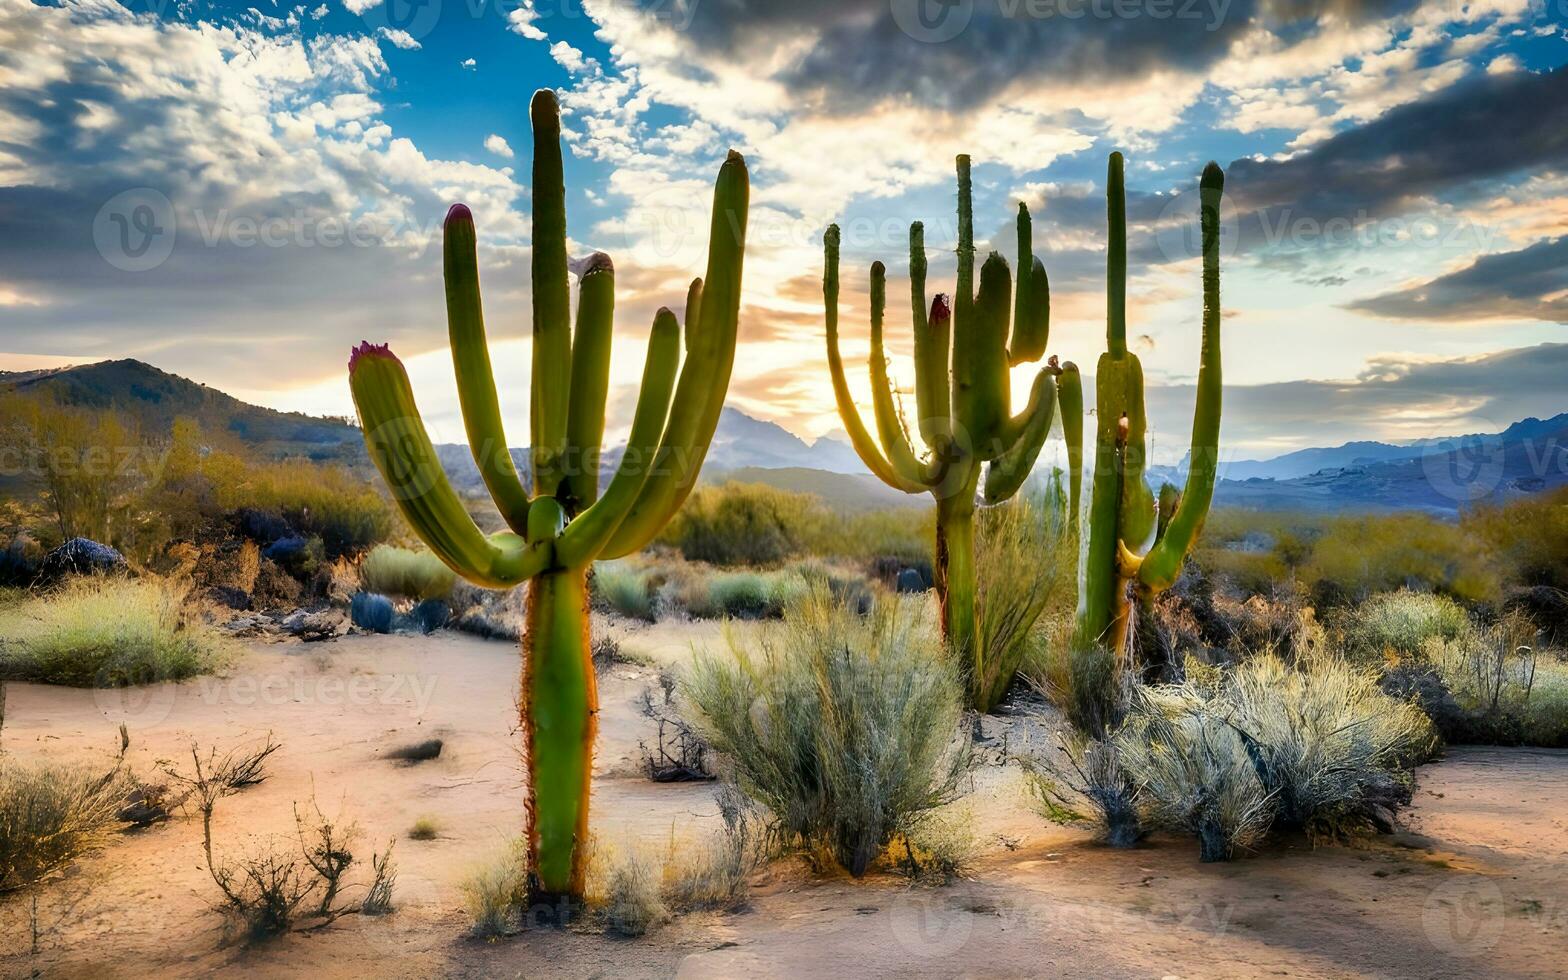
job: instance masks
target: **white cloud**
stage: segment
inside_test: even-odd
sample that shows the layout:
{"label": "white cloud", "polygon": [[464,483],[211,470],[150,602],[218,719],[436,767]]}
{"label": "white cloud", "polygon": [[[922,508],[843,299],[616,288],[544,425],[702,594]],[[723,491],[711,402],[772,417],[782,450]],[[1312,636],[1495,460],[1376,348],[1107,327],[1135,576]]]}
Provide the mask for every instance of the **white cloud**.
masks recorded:
{"label": "white cloud", "polygon": [[384,0],[342,0],[343,5],[348,12],[357,16],[361,15],[368,11],[381,5]]}
{"label": "white cloud", "polygon": [[378,36],[388,41],[398,48],[404,50],[417,50],[421,48],[420,42],[407,32],[400,29],[382,27],[378,32]]}
{"label": "white cloud", "polygon": [[558,41],[550,46],[550,53],[554,60],[569,72],[576,73],[583,71],[590,62],[585,61],[582,51],[563,41]]}
{"label": "white cloud", "polygon": [[533,0],[522,0],[521,4],[510,11],[507,16],[508,30],[529,39],[542,41],[547,39],[545,32],[536,26],[539,15],[534,8]]}
{"label": "white cloud", "polygon": [[499,135],[492,133],[485,138],[483,146],[486,150],[499,156],[509,159],[514,158],[514,152],[505,139]]}
{"label": "white cloud", "polygon": [[477,70],[477,62],[475,58],[470,57],[465,59],[460,62],[460,67],[466,70]]}
{"label": "white cloud", "polygon": [[324,2],[309,12],[312,20],[320,20],[325,18],[329,12],[328,7]]}

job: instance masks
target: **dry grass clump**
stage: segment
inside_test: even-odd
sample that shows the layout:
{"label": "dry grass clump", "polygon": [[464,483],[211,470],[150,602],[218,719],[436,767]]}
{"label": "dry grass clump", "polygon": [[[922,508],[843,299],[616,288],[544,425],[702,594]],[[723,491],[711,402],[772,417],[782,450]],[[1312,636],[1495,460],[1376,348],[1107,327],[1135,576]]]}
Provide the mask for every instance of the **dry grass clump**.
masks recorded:
{"label": "dry grass clump", "polygon": [[52,592],[30,594],[0,608],[0,678],[77,686],[112,687],[181,679],[213,670],[225,660],[228,650],[224,640],[214,631],[184,615],[188,586],[171,580],[151,578],[78,577]]}
{"label": "dry grass clump", "polygon": [[607,932],[626,937],[640,937],[670,919],[672,914],[665,902],[661,886],[662,867],[645,850],[633,848],[622,854],[608,866],[596,906]]}
{"label": "dry grass clump", "polygon": [[1056,824],[1092,827],[1101,841],[1113,847],[1132,847],[1149,833],[1138,801],[1138,788],[1121,761],[1115,745],[1109,741],[1074,735],[1061,739],[1059,758],[1048,755],[1020,757],[1027,780],[1041,814]]}
{"label": "dry grass clump", "polygon": [[108,770],[81,765],[21,764],[0,758],[0,895],[30,887],[69,866],[81,856],[106,844],[120,823],[117,815],[125,802],[128,785],[122,762],[130,740],[122,725],[119,755]]}
{"label": "dry grass clump", "polygon": [[519,915],[527,900],[527,861],[526,840],[520,839],[509,844],[501,854],[471,871],[463,880],[460,886],[470,923],[470,933],[478,938],[493,939],[508,934],[517,928]]}
{"label": "dry grass clump", "polygon": [[440,835],[440,824],[438,820],[429,816],[422,816],[415,819],[407,834],[410,839],[422,841],[434,840]]}
{"label": "dry grass clump", "polygon": [[694,710],[694,724],[727,762],[727,775],[743,794],[770,812],[781,844],[829,856],[858,877],[897,835],[909,831],[918,816],[951,800],[970,759],[958,736],[962,692],[932,627],[914,603],[889,598],[876,602],[864,617],[834,599],[825,584],[817,581],[788,609],[781,627],[759,633],[755,648],[742,647],[731,634],[729,656],[699,656],[687,677],[683,692]]}
{"label": "dry grass clump", "polygon": [[455,573],[431,552],[415,551],[387,545],[377,545],[364,559],[359,568],[359,580],[364,591],[417,600],[450,597],[456,582]]}
{"label": "dry grass clump", "polygon": [[1372,596],[1343,617],[1340,628],[1347,652],[1366,658],[1380,658],[1390,655],[1409,657],[1419,656],[1432,641],[1447,642],[1459,640],[1471,631],[1472,625],[1468,614],[1459,604],[1443,595],[1402,590]]}
{"label": "dry grass clump", "polygon": [[1035,639],[1036,624],[1051,605],[1064,605],[1064,598],[1073,594],[1077,565],[1077,546],[1060,513],[1031,495],[1021,495],[1009,502],[979,510],[975,555],[978,601],[978,642],[984,654],[975,661],[983,666],[983,673],[968,678],[974,704],[988,706],[998,703],[1018,672]]}

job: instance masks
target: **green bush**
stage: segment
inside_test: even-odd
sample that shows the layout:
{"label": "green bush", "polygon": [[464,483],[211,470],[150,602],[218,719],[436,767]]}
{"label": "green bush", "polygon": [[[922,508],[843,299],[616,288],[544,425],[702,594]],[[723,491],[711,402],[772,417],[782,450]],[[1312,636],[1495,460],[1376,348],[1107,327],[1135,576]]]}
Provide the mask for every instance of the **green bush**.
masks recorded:
{"label": "green bush", "polygon": [[1471,622],[1464,609],[1448,597],[1402,590],[1373,596],[1343,616],[1341,628],[1347,652],[1364,657],[1381,657],[1391,653],[1406,657],[1418,656],[1431,641],[1445,642],[1459,639],[1471,630]]}
{"label": "green bush", "polygon": [[455,573],[433,554],[427,551],[414,551],[387,545],[377,545],[366,557],[358,569],[362,590],[416,600],[450,597],[456,581]]}
{"label": "green bush", "polygon": [[1310,556],[1299,571],[1303,582],[1322,596],[1334,594],[1356,601],[1376,593],[1408,588],[1423,591],[1442,591],[1464,601],[1493,601],[1501,595],[1501,578],[1489,557],[1458,525],[1420,514],[1399,513],[1340,517],[1330,520],[1321,535],[1313,542]]}
{"label": "green bush", "polygon": [[748,619],[771,618],[783,615],[787,605],[805,591],[806,583],[802,577],[789,571],[766,573],[742,572],[717,572],[706,578],[705,585],[688,593],[686,601],[688,612],[696,618],[739,618]]}
{"label": "green bush", "polygon": [[832,523],[832,514],[817,496],[794,493],[759,484],[728,483],[720,487],[698,487],[663,531],[660,540],[676,548],[689,561],[702,561],[720,565],[773,565],[802,552],[823,525]]}
{"label": "green bush", "polygon": [[952,800],[970,759],[957,742],[962,692],[933,628],[911,601],[884,600],[865,617],[836,602],[820,581],[789,607],[781,627],[757,634],[755,649],[744,647],[732,635],[730,655],[698,655],[684,683],[686,698],[695,711],[693,722],[728,763],[727,776],[743,794],[771,812],[780,841],[814,855],[827,855],[859,877],[897,835],[909,833],[921,815]]}
{"label": "green bush", "polygon": [[634,567],[622,560],[595,563],[591,585],[592,596],[597,605],[627,617],[652,622],[656,620],[656,593],[653,587],[653,577],[648,569]]}
{"label": "green bush", "polygon": [[1509,570],[1511,581],[1524,586],[1543,585],[1568,591],[1568,487],[1560,487],[1542,494],[1515,500],[1502,505],[1482,505],[1466,511],[1461,518],[1460,527],[1503,567]]}
{"label": "green bush", "polygon": [[978,639],[983,655],[977,659],[987,673],[968,679],[973,691],[980,692],[973,703],[989,707],[1001,700],[1037,636],[1036,627],[1047,608],[1064,609],[1076,600],[1077,542],[1060,518],[1037,499],[1022,495],[1006,503],[981,509],[977,516],[976,567],[978,602]]}
{"label": "green bush", "polygon": [[216,669],[226,658],[227,646],[216,632],[184,619],[185,588],[166,579],[76,578],[55,592],[30,595],[0,610],[0,678],[77,686],[112,687],[181,679]]}

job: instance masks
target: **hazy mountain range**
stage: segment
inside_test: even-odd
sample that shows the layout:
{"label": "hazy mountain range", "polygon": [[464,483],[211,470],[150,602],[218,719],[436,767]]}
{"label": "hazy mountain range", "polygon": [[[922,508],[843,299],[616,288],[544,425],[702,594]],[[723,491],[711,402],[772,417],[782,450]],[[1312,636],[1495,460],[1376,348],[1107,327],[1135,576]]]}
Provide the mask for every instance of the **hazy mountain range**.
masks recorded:
{"label": "hazy mountain range", "polygon": [[[1215,499],[1219,504],[1271,509],[1349,510],[1410,508],[1449,514],[1476,500],[1499,500],[1568,483],[1568,417],[1567,413],[1545,420],[1528,418],[1500,432],[1423,440],[1403,445],[1361,440],[1334,447],[1305,449],[1266,459],[1223,462]],[[119,411],[134,419],[144,433],[166,432],[176,416],[194,417],[210,432],[223,432],[267,457],[299,455],[357,466],[368,465],[359,432],[348,420],[312,417],[254,406],[136,360],[120,360],[47,371],[0,372],[0,390],[39,395],[65,404]],[[728,407],[723,410],[702,478],[708,482],[735,479],[819,494],[837,507],[852,510],[925,503],[925,495],[909,496],[893,490],[871,477],[846,440],[832,435],[809,442],[776,425]],[[478,493],[481,483],[465,445],[438,445],[439,454],[458,489]],[[1149,468],[1152,479],[1182,483],[1184,466]],[[613,469],[619,451],[606,451],[604,467]],[[526,469],[526,450],[512,450],[522,469]]]}

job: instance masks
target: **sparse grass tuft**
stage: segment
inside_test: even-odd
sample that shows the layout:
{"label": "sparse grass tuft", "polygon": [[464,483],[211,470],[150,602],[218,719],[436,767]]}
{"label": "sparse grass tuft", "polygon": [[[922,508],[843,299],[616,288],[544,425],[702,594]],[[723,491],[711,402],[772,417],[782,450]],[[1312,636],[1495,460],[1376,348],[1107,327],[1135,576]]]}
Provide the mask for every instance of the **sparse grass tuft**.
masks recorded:
{"label": "sparse grass tuft", "polygon": [[440,833],[440,822],[433,817],[427,816],[421,816],[416,819],[410,828],[407,835],[412,840],[426,841],[436,839]]}
{"label": "sparse grass tuft", "polygon": [[729,776],[742,793],[770,811],[782,842],[811,854],[825,852],[858,877],[897,834],[908,832],[918,816],[950,801],[969,762],[967,747],[957,743],[961,690],[931,626],[913,602],[884,599],[863,616],[833,599],[825,584],[817,581],[790,607],[780,628],[759,634],[755,650],[741,646],[731,634],[729,656],[698,656],[683,688],[699,729],[729,764]]}
{"label": "sparse grass tuft", "polygon": [[184,617],[185,587],[170,580],[84,577],[73,579],[57,591],[30,595],[13,605],[0,608],[0,678],[87,687],[113,687],[182,679],[215,669],[227,656],[226,642],[213,631]]}
{"label": "sparse grass tuft", "polygon": [[646,569],[634,567],[623,561],[606,561],[595,564],[591,581],[594,598],[598,604],[626,617],[651,622],[657,618],[655,610],[655,592],[650,572]]}
{"label": "sparse grass tuft", "polygon": [[519,840],[509,845],[505,852],[473,870],[460,884],[470,922],[470,933],[476,937],[492,939],[505,935],[514,930],[517,918],[527,899],[527,874],[526,841]]}
{"label": "sparse grass tuft", "polygon": [[30,887],[67,867],[81,856],[107,843],[118,822],[117,814],[125,802],[128,784],[121,765],[128,739],[122,726],[120,756],[108,770],[77,765],[7,763],[0,771],[0,894]]}
{"label": "sparse grass tuft", "polygon": [[664,869],[643,849],[633,848],[618,856],[607,867],[598,906],[607,932],[626,937],[641,937],[672,917],[661,892],[661,878]]}

